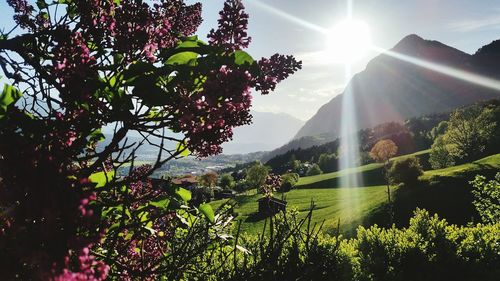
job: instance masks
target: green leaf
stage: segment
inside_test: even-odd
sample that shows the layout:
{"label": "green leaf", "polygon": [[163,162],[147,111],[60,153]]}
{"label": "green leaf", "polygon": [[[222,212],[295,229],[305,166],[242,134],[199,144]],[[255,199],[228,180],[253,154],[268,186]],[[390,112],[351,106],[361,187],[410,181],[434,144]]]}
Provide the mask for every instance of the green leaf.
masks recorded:
{"label": "green leaf", "polygon": [[92,131],[90,135],[89,136],[89,140],[93,142],[99,142],[104,140],[105,138],[104,134],[101,131],[101,129],[97,129],[93,131]]}
{"label": "green leaf", "polygon": [[201,40],[198,39],[198,36],[194,35],[193,36],[187,37],[182,40],[178,45],[176,48],[177,49],[190,48],[194,48],[207,45],[206,43]]}
{"label": "green leaf", "polygon": [[164,199],[159,199],[149,202],[150,205],[155,207],[160,208],[166,209],[168,206],[170,202],[171,201],[167,198],[162,198]]}
{"label": "green leaf", "polygon": [[175,194],[181,198],[184,202],[190,201],[192,196],[190,191],[180,187],[177,187],[175,191]]}
{"label": "green leaf", "polygon": [[123,72],[123,76],[125,80],[129,80],[137,77],[138,76],[146,74],[152,72],[156,71],[157,69],[153,64],[140,61],[136,62],[129,66],[129,68],[124,71]]}
{"label": "green leaf", "polygon": [[159,118],[163,117],[164,113],[164,112],[159,110],[158,108],[154,107],[152,109],[151,107],[150,113],[149,111],[148,118],[154,119],[152,118]]}
{"label": "green leaf", "polygon": [[37,0],[36,3],[36,4],[39,9],[43,9],[48,7],[48,4],[43,0]]}
{"label": "green leaf", "polygon": [[0,95],[0,120],[4,116],[7,111],[8,106],[15,103],[22,95],[22,92],[16,88],[10,85],[6,84],[5,84],[2,92]]}
{"label": "green leaf", "polygon": [[177,152],[180,152],[180,155],[184,157],[189,156],[190,154],[190,152],[187,147],[185,142],[184,141],[182,142],[178,142],[176,149]]}
{"label": "green leaf", "polygon": [[185,52],[181,52],[173,55],[169,57],[169,59],[165,62],[166,64],[175,65],[184,65],[189,64],[194,61],[195,61],[198,56],[198,54],[194,52],[187,51]]}
{"label": "green leaf", "polygon": [[238,50],[234,52],[234,55],[235,59],[234,62],[238,65],[248,64],[252,64],[254,63],[254,59],[247,53],[246,52],[241,50]]}
{"label": "green leaf", "polygon": [[167,104],[171,98],[169,94],[159,86],[156,83],[156,78],[149,76],[143,76],[145,77],[140,77],[134,82],[135,86],[131,93],[141,98],[147,105],[152,106],[161,106]]}
{"label": "green leaf", "polygon": [[66,11],[67,15],[71,18],[69,19],[75,19],[77,17],[78,13],[78,9],[76,5],[74,4],[72,0],[67,0],[62,2],[66,2],[67,6]]}
{"label": "green leaf", "polygon": [[209,204],[205,203],[206,204],[201,204],[198,209],[211,223],[214,223],[214,212],[212,208]]}
{"label": "green leaf", "polygon": [[105,185],[113,179],[114,175],[114,171],[106,172],[102,171],[100,172],[94,173],[89,176],[89,180],[94,183],[96,183],[96,188],[104,187]]}
{"label": "green leaf", "polygon": [[88,47],[90,51],[94,51],[98,50],[98,45],[95,43],[91,41],[88,41],[87,43],[87,47]]}

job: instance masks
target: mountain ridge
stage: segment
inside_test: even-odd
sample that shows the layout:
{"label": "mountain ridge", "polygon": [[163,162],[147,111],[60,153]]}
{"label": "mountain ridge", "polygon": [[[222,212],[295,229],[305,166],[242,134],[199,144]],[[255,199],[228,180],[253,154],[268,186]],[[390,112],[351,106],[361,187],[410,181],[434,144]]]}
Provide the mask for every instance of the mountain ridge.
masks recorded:
{"label": "mountain ridge", "polygon": [[[482,100],[500,96],[499,92],[476,85],[410,64],[385,54],[381,54],[370,61],[364,70],[354,75],[350,81],[347,88],[351,89],[356,109],[357,129],[364,129],[390,121],[400,122],[408,118],[447,111]],[[495,41],[482,47],[473,55],[464,52],[434,40],[426,40],[415,34],[410,34],[398,42],[391,50],[402,55],[465,71],[472,72],[492,78],[500,78],[500,59],[495,61],[490,58],[500,56],[500,42]],[[335,137],[339,136],[342,105],[342,100],[345,95],[345,91],[322,106],[317,112],[295,135],[294,139],[322,134],[330,134]]]}

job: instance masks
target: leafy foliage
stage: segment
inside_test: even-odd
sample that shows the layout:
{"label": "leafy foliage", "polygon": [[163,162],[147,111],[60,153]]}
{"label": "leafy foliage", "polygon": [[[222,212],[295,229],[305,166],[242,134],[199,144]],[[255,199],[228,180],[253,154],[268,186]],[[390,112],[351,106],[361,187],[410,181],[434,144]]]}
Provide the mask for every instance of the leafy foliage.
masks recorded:
{"label": "leafy foliage", "polygon": [[414,186],[418,184],[418,177],[422,175],[423,171],[418,159],[414,156],[410,156],[401,159],[395,160],[392,164],[388,172],[389,179],[392,184],[402,184],[407,187]]}
{"label": "leafy foliage", "polygon": [[222,174],[220,178],[220,186],[224,189],[232,189],[235,185],[235,181],[231,174],[225,173],[226,174]]}
{"label": "leafy foliage", "polygon": [[318,233],[319,225],[309,225],[311,213],[303,219],[298,219],[293,211],[269,220],[261,236],[243,236],[238,240],[245,251],[240,251],[216,275],[218,280],[391,280],[445,280],[450,278],[454,280],[496,280],[499,273],[500,228],[499,224],[460,227],[449,224],[436,215],[432,216],[426,211],[417,209],[407,228],[399,229],[394,227],[385,229],[375,226],[368,228],[360,227],[353,239],[346,239],[338,235],[331,236]]}
{"label": "leafy foliage", "polygon": [[336,171],[338,168],[338,157],[334,154],[321,154],[318,161],[318,164],[322,171],[326,173]]}
{"label": "leafy foliage", "polygon": [[445,142],[442,135],[439,135],[435,140],[431,148],[430,156],[429,161],[433,169],[439,169],[449,167],[454,165],[455,161],[453,157],[450,153],[446,143]]}
{"label": "leafy foliage", "polygon": [[200,179],[200,184],[204,186],[212,188],[216,186],[217,185],[218,177],[217,173],[213,172],[207,172],[199,177]]}
{"label": "leafy foliage", "polygon": [[319,166],[318,164],[312,164],[309,168],[306,173],[307,176],[312,176],[322,174],[323,172]]}
{"label": "leafy foliage", "polygon": [[372,157],[376,162],[383,163],[387,163],[391,157],[395,156],[398,150],[398,148],[395,143],[391,140],[389,139],[384,139],[386,140],[381,140],[376,143],[372,148],[370,152],[370,157]]}
{"label": "leafy foliage", "polygon": [[296,173],[288,173],[281,176],[282,180],[282,185],[281,183],[280,190],[281,192],[285,192],[289,191],[298,183],[299,179],[299,175]]}
{"label": "leafy foliage", "polygon": [[437,135],[432,146],[431,157],[431,163],[434,168],[442,168],[450,166],[456,163],[463,163],[471,161],[492,153],[498,152],[498,148],[500,143],[499,125],[500,119],[500,108],[497,102],[491,102],[484,104],[478,104],[468,107],[458,109],[451,114],[448,122],[440,124],[436,129],[435,134],[444,130],[443,135]]}
{"label": "leafy foliage", "polygon": [[500,173],[496,173],[495,179],[488,181],[487,182],[485,176],[477,175],[471,183],[474,188],[473,193],[475,199],[473,203],[482,219],[486,223],[500,223]]}
{"label": "leafy foliage", "polygon": [[248,185],[252,188],[254,188],[259,189],[265,185],[267,177],[268,177],[269,173],[269,169],[265,166],[264,166],[260,162],[256,163],[248,169],[247,170],[246,177],[246,181]]}

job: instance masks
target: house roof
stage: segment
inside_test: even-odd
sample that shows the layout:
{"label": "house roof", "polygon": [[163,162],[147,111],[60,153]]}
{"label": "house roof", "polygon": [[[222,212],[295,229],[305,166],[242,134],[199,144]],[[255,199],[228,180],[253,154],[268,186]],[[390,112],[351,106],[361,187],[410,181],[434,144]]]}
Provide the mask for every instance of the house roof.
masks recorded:
{"label": "house roof", "polygon": [[287,201],[281,200],[273,197],[269,198],[263,197],[257,200],[258,202],[266,200],[272,201],[272,202],[284,205],[287,205]]}
{"label": "house roof", "polygon": [[189,184],[193,184],[198,183],[198,182],[197,178],[193,175],[186,175],[172,180],[171,182],[174,184],[178,185]]}

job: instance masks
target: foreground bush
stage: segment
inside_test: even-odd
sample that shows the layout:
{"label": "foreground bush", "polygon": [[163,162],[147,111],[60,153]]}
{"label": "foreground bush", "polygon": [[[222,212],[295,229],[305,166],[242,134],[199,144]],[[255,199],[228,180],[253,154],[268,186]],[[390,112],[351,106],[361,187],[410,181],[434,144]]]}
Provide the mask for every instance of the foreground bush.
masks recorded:
{"label": "foreground bush", "polygon": [[489,223],[500,223],[500,173],[496,173],[495,179],[488,181],[487,182],[485,176],[477,175],[471,183],[474,188],[472,192],[475,198],[473,203],[481,217],[482,221]]}
{"label": "foreground bush", "polygon": [[239,239],[240,250],[235,250],[235,254],[217,274],[211,277],[215,280],[389,280],[496,280],[500,273],[500,224],[486,225],[479,224],[461,227],[449,224],[444,220],[439,219],[437,215],[431,216],[426,210],[417,210],[408,228],[398,229],[394,227],[386,229],[375,226],[368,228],[359,227],[356,237],[351,239],[335,236],[321,235],[319,227],[310,225],[308,219],[299,220],[293,215],[282,216],[269,221],[267,228],[261,236],[244,236]]}

